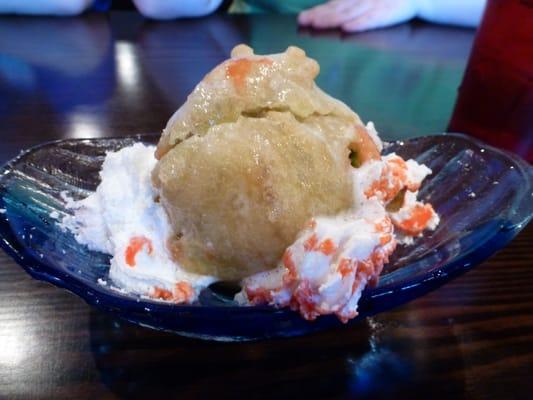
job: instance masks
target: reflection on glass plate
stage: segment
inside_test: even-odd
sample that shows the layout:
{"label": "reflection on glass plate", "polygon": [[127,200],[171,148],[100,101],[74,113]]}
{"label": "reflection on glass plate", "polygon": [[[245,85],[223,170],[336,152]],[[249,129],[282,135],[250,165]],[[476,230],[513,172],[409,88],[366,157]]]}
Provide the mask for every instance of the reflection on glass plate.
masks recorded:
{"label": "reflection on glass plate", "polygon": [[[0,171],[0,245],[32,276],[68,289],[98,308],[140,325],[166,330],[188,336],[218,340],[247,340],[281,336],[293,336],[340,325],[335,317],[327,316],[312,322],[305,321],[295,312],[267,307],[239,307],[233,302],[231,288],[218,284],[203,291],[197,303],[192,305],[175,305],[124,294],[98,283],[99,279],[107,280],[109,256],[90,251],[77,243],[72,235],[61,230],[50,215],[67,213],[61,195],[64,190],[75,199],[83,198],[96,188],[99,181],[98,173],[106,151],[118,149],[138,141],[156,143],[157,136],[147,135],[120,139],[67,140],[45,144],[29,150],[5,165]],[[442,218],[437,230],[427,234],[412,245],[399,248],[383,272],[378,286],[365,291],[360,302],[360,318],[394,307],[428,292],[484,260],[511,240],[531,219],[533,212],[533,168],[517,157],[462,135],[450,134],[424,137],[388,144],[385,152],[396,152],[406,159],[413,158],[434,170],[421,189],[420,198],[431,202]]]}

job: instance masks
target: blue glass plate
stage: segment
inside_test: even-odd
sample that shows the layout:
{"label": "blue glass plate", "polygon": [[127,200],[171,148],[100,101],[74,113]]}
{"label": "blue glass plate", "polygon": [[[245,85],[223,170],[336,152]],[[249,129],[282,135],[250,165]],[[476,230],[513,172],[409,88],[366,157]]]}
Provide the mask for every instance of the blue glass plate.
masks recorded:
{"label": "blue glass plate", "polygon": [[[143,299],[133,295],[123,294],[98,283],[99,278],[107,280],[109,257],[89,250],[77,243],[71,234],[62,232],[49,215],[54,211],[62,215],[67,212],[61,197],[62,190],[77,199],[87,196],[98,184],[98,173],[106,151],[118,149],[138,141],[155,143],[158,136],[146,135],[119,139],[66,140],[49,143],[30,149],[5,165],[0,171],[0,245],[34,278],[44,280],[74,292],[95,307],[140,325],[205,339],[234,341],[299,335],[340,325],[336,317],[324,316],[313,322],[304,321],[296,312],[266,306],[240,307],[233,302],[231,290],[220,284],[213,285],[202,292],[197,303],[190,305],[177,305]],[[517,157],[462,135],[448,134],[386,144],[386,152],[396,152],[405,158],[414,158],[432,168],[433,173],[422,186],[421,198],[432,203],[442,218],[437,231],[425,235],[410,246],[400,247],[384,270],[378,285],[365,291],[360,302],[360,318],[397,306],[426,293],[481,262],[510,241],[531,219],[533,212],[533,168]]]}

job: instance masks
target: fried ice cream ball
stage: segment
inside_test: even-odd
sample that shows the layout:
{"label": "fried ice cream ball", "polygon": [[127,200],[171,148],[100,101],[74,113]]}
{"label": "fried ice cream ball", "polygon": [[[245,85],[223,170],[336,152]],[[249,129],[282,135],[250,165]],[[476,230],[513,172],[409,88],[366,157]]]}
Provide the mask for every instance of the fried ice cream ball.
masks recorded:
{"label": "fried ice cream ball", "polygon": [[350,156],[355,152],[359,163],[379,158],[379,152],[358,116],[345,105],[322,92],[313,82],[319,71],[318,64],[298,48],[290,47],[283,53],[265,56],[254,55],[252,49],[241,44],[232,51],[232,57],[218,66],[205,77],[189,96],[185,104],[172,116],[163,133],[156,152],[158,162],[152,176],[155,187],[159,190],[160,198],[175,231],[168,244],[176,261],[189,271],[216,276],[225,280],[238,280],[255,273],[273,268],[287,248],[312,217],[338,214],[351,208],[353,203]]}

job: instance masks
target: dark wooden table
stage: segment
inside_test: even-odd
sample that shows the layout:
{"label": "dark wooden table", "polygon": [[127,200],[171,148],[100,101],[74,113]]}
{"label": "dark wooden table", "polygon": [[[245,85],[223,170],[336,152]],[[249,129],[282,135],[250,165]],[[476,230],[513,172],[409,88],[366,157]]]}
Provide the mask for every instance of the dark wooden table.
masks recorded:
{"label": "dark wooden table", "polygon": [[[167,398],[262,397],[322,398],[341,397],[366,398],[396,397],[469,398],[531,398],[533,393],[533,229],[531,224],[505,249],[464,276],[411,303],[345,328],[298,338],[239,344],[208,343],[136,327],[96,311],[72,294],[30,278],[0,250],[0,398],[113,398],[132,397]],[[323,65],[319,85],[357,110],[365,120],[372,119],[387,140],[442,131],[446,127],[473,39],[473,31],[415,24],[353,36],[343,36],[337,32],[320,33],[297,30],[292,17],[267,16],[248,18],[214,17],[202,20],[158,23],[144,21],[134,13],[117,13],[110,16],[91,15],[73,19],[0,18],[0,163],[14,156],[22,149],[51,139],[114,136],[159,131],[202,75],[227,56],[232,46],[240,42],[250,43],[260,52],[281,51],[290,44],[300,45]]]}

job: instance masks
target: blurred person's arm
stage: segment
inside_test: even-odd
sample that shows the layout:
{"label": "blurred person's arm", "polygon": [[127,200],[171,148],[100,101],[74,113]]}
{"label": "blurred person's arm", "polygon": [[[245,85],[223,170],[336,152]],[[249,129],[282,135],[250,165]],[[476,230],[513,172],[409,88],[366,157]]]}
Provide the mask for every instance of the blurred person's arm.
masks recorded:
{"label": "blurred person's arm", "polygon": [[432,22],[465,26],[477,26],[481,18],[486,0],[449,0],[445,1],[439,0],[333,0],[299,13],[298,20],[300,24],[320,29],[339,28],[349,32],[355,32],[384,27],[404,22],[416,17]]}
{"label": "blurred person's arm", "polygon": [[44,15],[70,16],[79,14],[86,10],[93,2],[93,0],[0,0],[0,13],[15,14]]}
{"label": "blurred person's arm", "polygon": [[428,21],[443,24],[448,24],[469,27],[475,27],[480,23],[486,0],[448,0],[444,1],[434,0],[416,0],[418,4],[418,9],[417,16]]}
{"label": "blurred person's arm", "polygon": [[223,0],[132,0],[140,13],[149,18],[160,19],[170,19],[184,17],[198,17],[207,15],[213,12],[219,7]]}

